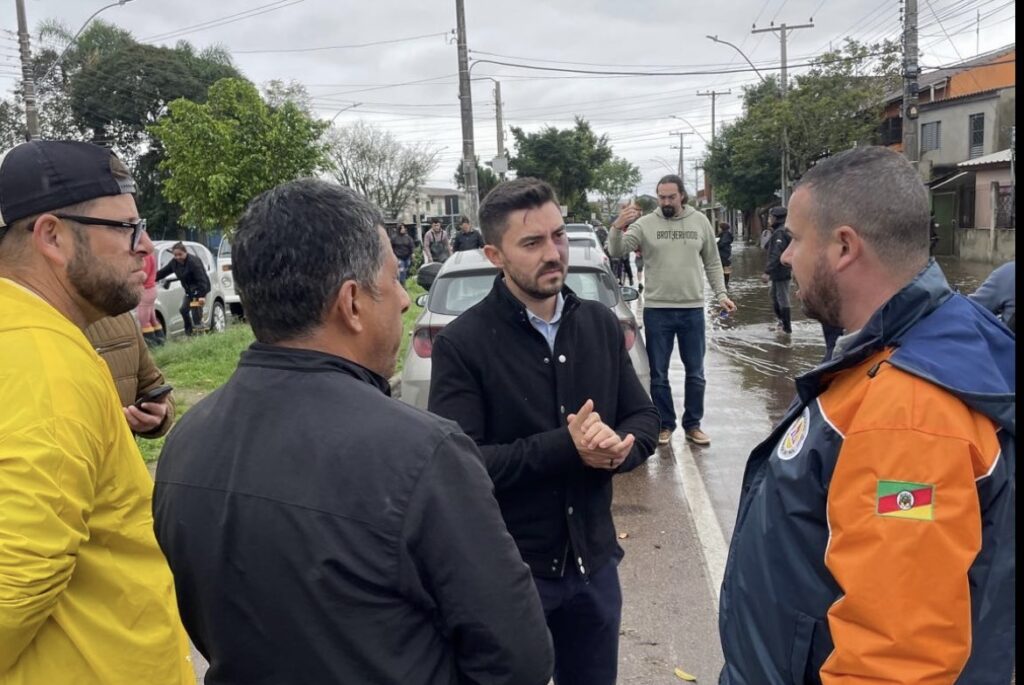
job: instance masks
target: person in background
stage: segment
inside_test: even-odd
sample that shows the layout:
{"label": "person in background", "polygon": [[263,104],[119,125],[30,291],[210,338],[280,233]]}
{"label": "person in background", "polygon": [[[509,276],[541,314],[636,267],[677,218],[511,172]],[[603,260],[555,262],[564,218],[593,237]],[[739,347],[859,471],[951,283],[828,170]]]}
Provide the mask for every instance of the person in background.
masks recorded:
{"label": "person in background", "polygon": [[13,685],[139,685],[185,685],[196,681],[179,615],[171,573],[153,535],[152,481],[130,431],[109,370],[82,332],[101,318],[129,313],[140,302],[144,284],[143,256],[154,251],[133,197],[136,186],[125,165],[109,150],[89,143],[36,139],[0,153],[0,408],[0,551],[0,682]]}
{"label": "person in background", "polygon": [[433,218],[431,221],[431,227],[423,239],[423,250],[424,264],[435,263],[442,263],[448,259],[452,252],[450,243],[448,237],[443,229],[439,218]]}
{"label": "person in background", "polygon": [[929,221],[929,254],[933,255],[940,238],[938,230],[939,229],[939,225],[935,218],[934,214],[931,214]]}
{"label": "person in background", "polygon": [[685,369],[684,409],[682,423],[686,440],[700,446],[710,445],[711,438],[699,428],[703,418],[705,393],[704,360],[706,349],[705,324],[705,278],[711,285],[718,303],[728,313],[737,309],[726,291],[713,228],[706,217],[691,206],[681,178],[676,175],[666,175],[655,185],[660,208],[644,216],[635,203],[625,205],[612,225],[609,236],[610,254],[624,258],[638,247],[643,252],[646,270],[646,287],[643,319],[651,377],[651,395],[660,416],[659,444],[669,444],[677,419],[669,376],[669,365],[674,345],[678,340],[680,356]]}
{"label": "person in background", "polygon": [[179,241],[171,247],[173,258],[155,274],[155,281],[161,281],[173,273],[178,278],[183,290],[183,299],[179,312],[182,316],[186,335],[191,337],[202,324],[203,308],[200,301],[209,293],[211,287],[208,275],[201,259],[197,255],[189,254],[184,243]]}
{"label": "person in background", "polygon": [[155,302],[157,298],[156,275],[156,256],[148,253],[144,258],[144,269],[146,276],[142,298],[136,310],[136,316],[145,342],[148,346],[155,347],[165,344],[166,334],[156,314]]}
{"label": "person in background", "polygon": [[726,288],[728,289],[732,270],[731,261],[733,238],[733,233],[730,225],[726,221],[718,222],[717,229],[717,247],[722,264],[724,280]]}
{"label": "person in background", "polygon": [[761,280],[770,284],[770,296],[774,312],[778,321],[777,329],[787,334],[792,333],[790,294],[792,269],[780,259],[790,243],[791,238],[785,224],[788,211],[783,207],[773,207],[770,211],[773,232],[767,248],[766,266]]}
{"label": "person in background", "polygon": [[997,316],[1008,328],[1015,333],[1015,260],[997,267],[969,298]]}
{"label": "person in background", "polygon": [[637,248],[634,253],[636,268],[636,281],[639,292],[643,292],[644,288],[643,280],[644,262],[643,255],[641,249]]}
{"label": "person in background", "polygon": [[607,249],[608,231],[600,221],[595,221],[594,228],[595,234],[602,248],[607,255]]}
{"label": "person in background", "polygon": [[415,243],[404,225],[399,225],[396,233],[390,240],[393,251],[399,263],[399,279],[404,288],[409,272],[412,258],[415,248]]}
{"label": "person in background", "polygon": [[164,376],[153,360],[137,323],[130,311],[117,316],[105,317],[95,322],[85,329],[86,337],[106,364],[114,381],[125,417],[133,433],[141,437],[151,439],[161,437],[169,431],[174,419],[174,402],[172,396],[168,394],[156,401],[144,402],[138,407],[134,403],[148,392],[165,384]]}
{"label": "person in background", "polygon": [[1015,661],[1015,347],[1013,335],[979,307],[951,290],[939,266],[929,255],[927,224],[929,197],[918,171],[902,154],[880,146],[854,148],[819,162],[803,175],[790,197],[788,223],[793,239],[783,256],[799,283],[801,304],[809,317],[850,331],[837,342],[834,360],[796,378],[796,396],[785,416],[748,458],[720,598],[719,628],[725,664],[719,685],[778,683],[1009,684]]}
{"label": "person in background", "polygon": [[452,248],[453,252],[465,251],[483,248],[484,242],[480,232],[472,228],[471,223],[468,217],[462,216],[460,220],[460,230],[452,242]]}

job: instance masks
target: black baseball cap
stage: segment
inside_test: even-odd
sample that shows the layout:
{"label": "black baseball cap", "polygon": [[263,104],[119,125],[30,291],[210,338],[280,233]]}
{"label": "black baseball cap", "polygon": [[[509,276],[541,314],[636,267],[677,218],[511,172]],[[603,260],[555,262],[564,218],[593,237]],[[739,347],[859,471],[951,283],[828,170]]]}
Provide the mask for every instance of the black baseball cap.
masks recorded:
{"label": "black baseball cap", "polygon": [[784,207],[779,206],[771,208],[770,212],[770,216],[780,218],[785,218],[787,215],[787,209]]}
{"label": "black baseball cap", "polygon": [[120,179],[115,177],[111,161],[117,158],[111,150],[89,143],[77,141],[35,140],[16,145],[0,155],[0,228],[8,226],[17,220],[101,197],[136,193],[136,185],[131,177]]}

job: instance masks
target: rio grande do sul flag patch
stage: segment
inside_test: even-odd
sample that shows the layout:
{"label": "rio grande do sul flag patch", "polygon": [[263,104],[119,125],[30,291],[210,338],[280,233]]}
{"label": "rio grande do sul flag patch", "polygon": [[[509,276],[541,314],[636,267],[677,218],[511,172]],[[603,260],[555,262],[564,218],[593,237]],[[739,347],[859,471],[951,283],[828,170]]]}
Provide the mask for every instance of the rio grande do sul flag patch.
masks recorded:
{"label": "rio grande do sul flag patch", "polygon": [[934,484],[879,480],[877,487],[877,496],[876,513],[882,517],[922,520],[934,520]]}

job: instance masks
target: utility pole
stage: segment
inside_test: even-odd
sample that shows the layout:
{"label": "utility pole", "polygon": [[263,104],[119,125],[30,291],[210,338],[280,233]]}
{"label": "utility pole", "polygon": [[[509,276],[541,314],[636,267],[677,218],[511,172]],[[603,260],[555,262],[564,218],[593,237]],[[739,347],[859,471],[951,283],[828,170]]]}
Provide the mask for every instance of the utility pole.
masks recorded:
{"label": "utility pole", "polygon": [[714,90],[702,92],[697,92],[697,96],[707,96],[711,97],[711,139],[713,143],[715,139],[716,105],[716,100],[717,96],[731,94],[731,89],[724,91],[716,91]]}
{"label": "utility pole", "polygon": [[[731,94],[731,89],[724,91],[717,91],[713,90],[702,92],[698,91],[697,96],[709,96],[711,99],[711,140],[713,144],[715,139],[716,107],[716,100],[718,95],[722,95]],[[717,214],[714,205],[714,190],[712,185],[706,182],[708,193],[708,201],[711,208],[712,216],[716,218]]]}
{"label": "utility pole", "polygon": [[703,166],[700,161],[696,161],[694,165],[695,182],[694,189],[694,205],[696,206],[698,198],[699,178],[699,171],[703,169]]}
{"label": "utility pole", "polygon": [[[497,158],[501,159],[503,164],[505,158],[504,143],[503,118],[501,92],[501,82],[496,80],[494,91],[496,114],[497,142]],[[498,172],[499,177],[503,182],[506,178],[506,173],[503,165]]]}
{"label": "utility pole", "polygon": [[466,186],[468,205],[466,213],[473,225],[477,224],[479,198],[476,160],[474,146],[474,138],[470,75],[469,71],[464,6],[464,0],[456,0],[457,26],[457,40],[462,133],[463,137],[463,167]]}
{"label": "utility pole", "polygon": [[918,121],[918,84],[917,79],[919,74],[918,59],[918,17],[917,0],[905,0],[904,37],[904,81],[902,111],[902,141],[903,153],[911,163],[919,162]]}
{"label": "utility pole", "polygon": [[30,38],[28,32],[24,0],[16,0],[16,4],[20,53],[22,65],[23,85],[26,114],[26,121],[28,140],[40,138],[40,131],[38,113],[36,103],[35,89],[30,48]]}
{"label": "utility pole", "polygon": [[[773,24],[766,28],[752,30],[752,34],[768,32],[778,32],[780,41],[781,53],[781,63],[780,88],[782,101],[786,99],[788,87],[787,76],[787,44],[788,32],[793,30],[815,28],[813,23],[802,24],[790,26],[783,22],[780,26],[776,27]],[[781,174],[780,192],[782,205],[786,206],[788,202],[788,132],[784,127],[782,137]]]}
{"label": "utility pole", "polygon": [[684,149],[688,149],[684,147],[684,137],[690,134],[690,132],[677,131],[679,132],[669,132],[669,136],[679,136],[679,143],[678,174],[681,178],[684,174]]}

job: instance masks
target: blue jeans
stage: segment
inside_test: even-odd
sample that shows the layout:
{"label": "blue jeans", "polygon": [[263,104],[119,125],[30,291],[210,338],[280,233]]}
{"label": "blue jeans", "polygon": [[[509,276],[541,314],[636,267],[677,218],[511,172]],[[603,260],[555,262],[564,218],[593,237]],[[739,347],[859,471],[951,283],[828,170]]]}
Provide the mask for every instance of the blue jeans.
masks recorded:
{"label": "blue jeans", "polygon": [[400,283],[404,286],[408,276],[411,263],[411,257],[398,259],[399,269],[399,277]]}
{"label": "blue jeans", "polygon": [[660,416],[661,428],[671,430],[676,428],[676,416],[668,373],[669,365],[674,343],[678,339],[680,356],[685,369],[683,429],[699,428],[704,411],[705,380],[704,376],[705,336],[705,321],[703,308],[645,308],[643,313],[646,349],[651,373],[651,396]]}
{"label": "blue jeans", "polygon": [[554,685],[615,685],[617,674],[618,650],[622,600],[620,584],[615,561],[609,561],[586,581],[572,569],[562,578],[549,579],[534,577],[554,646],[555,656]]}

